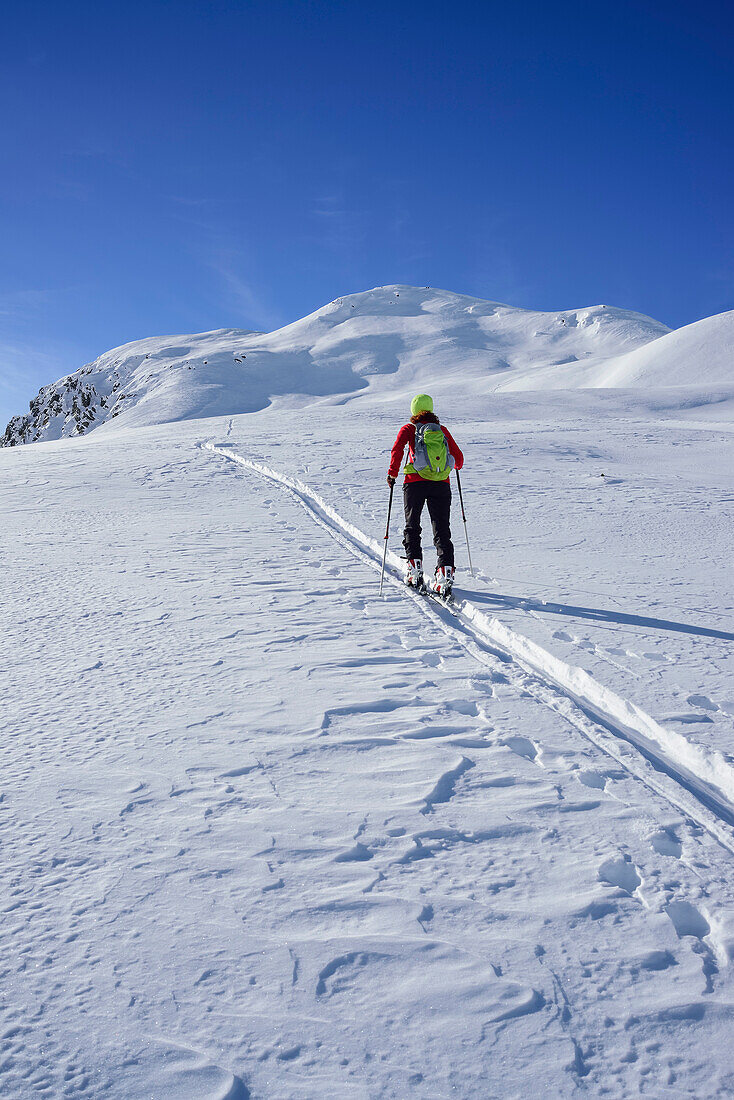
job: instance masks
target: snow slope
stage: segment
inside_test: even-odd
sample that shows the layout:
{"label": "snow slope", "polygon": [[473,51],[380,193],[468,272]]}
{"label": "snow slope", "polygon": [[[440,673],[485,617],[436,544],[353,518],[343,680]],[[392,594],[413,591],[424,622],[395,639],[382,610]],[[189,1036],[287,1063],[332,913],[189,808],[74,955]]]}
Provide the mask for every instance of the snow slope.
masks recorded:
{"label": "snow slope", "polygon": [[[734,1078],[734,900],[730,809],[734,722],[730,545],[734,475],[733,432],[629,414],[594,391],[570,396],[505,394],[440,407],[468,456],[463,479],[477,577],[469,578],[456,515],[460,616],[410,594],[390,571],[384,600],[376,595],[387,490],[378,469],[404,408],[379,402],[295,409],[108,432],[1,451],[0,663],[5,671],[4,762],[0,823],[3,910],[0,1094],[24,1100],[41,1095],[140,1100],[409,1098],[567,1096],[728,1098]],[[400,549],[400,517],[395,514],[389,547]]]}
{"label": "snow slope", "polygon": [[530,372],[518,372],[501,387],[507,389],[557,389],[586,387],[609,388],[632,388],[652,390],[674,387],[690,387],[715,394],[734,391],[734,310],[704,319],[662,336],[623,354],[581,362],[541,367]]}
{"label": "snow slope", "polygon": [[271,404],[303,404],[330,397],[339,400],[358,395],[377,400],[408,394],[418,384],[439,393],[485,394],[517,377],[526,382],[548,366],[610,357],[639,347],[669,331],[663,325],[639,314],[603,306],[553,313],[528,311],[434,289],[390,286],[340,298],[305,318],[269,334],[232,330],[140,340],[112,350],[68,377],[42,389],[32,401],[28,415],[13,418],[4,436],[6,445],[80,435],[114,419],[118,426],[136,426],[209,416],[257,411]]}
{"label": "snow slope", "polygon": [[[30,418],[11,423],[9,441],[97,432],[0,450],[0,666],[3,670],[3,772],[0,784],[0,974],[0,1096],[123,1100],[438,1100],[580,1095],[725,1100],[734,1090],[734,689],[734,608],[731,597],[734,429],[726,420],[731,313],[667,335],[651,320],[604,308],[540,315],[427,289],[393,287],[343,299],[274,334],[224,332],[148,340],[119,349],[41,394]],[[454,611],[410,593],[399,580],[401,517],[394,509],[384,599],[378,597],[388,450],[414,390],[428,388],[467,456],[462,476],[476,576],[468,576],[462,528],[454,508],[459,577]]]}
{"label": "snow slope", "polygon": [[596,380],[596,385],[619,387],[638,386],[657,387],[691,385],[702,386],[734,386],[734,310],[707,318],[668,334],[648,345],[634,350],[609,362]]}

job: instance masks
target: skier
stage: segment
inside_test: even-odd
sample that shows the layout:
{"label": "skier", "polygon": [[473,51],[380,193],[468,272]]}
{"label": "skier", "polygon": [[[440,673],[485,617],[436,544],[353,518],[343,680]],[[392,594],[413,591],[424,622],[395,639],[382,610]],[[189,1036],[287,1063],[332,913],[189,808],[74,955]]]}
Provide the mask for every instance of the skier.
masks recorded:
{"label": "skier", "polygon": [[438,561],[431,586],[433,591],[446,599],[451,596],[455,570],[454,553],[450,530],[451,489],[448,481],[451,469],[462,470],[463,454],[448,431],[433,412],[433,400],[428,394],[419,394],[411,401],[411,421],[401,427],[392,449],[387,481],[392,488],[399,473],[405,447],[408,446],[408,462],[404,468],[405,478],[403,489],[406,522],[403,541],[407,559],[405,583],[422,591],[426,590],[423,574],[421,542],[421,515],[424,504],[428,504]]}

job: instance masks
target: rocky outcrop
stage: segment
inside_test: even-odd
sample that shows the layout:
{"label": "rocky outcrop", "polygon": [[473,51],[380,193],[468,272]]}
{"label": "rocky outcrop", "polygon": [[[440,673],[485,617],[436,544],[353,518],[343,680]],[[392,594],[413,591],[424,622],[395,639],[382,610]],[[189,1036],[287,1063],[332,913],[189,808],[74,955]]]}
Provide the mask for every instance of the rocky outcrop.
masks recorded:
{"label": "rocky outcrop", "polygon": [[42,388],[29,404],[29,412],[11,419],[0,442],[0,446],[8,447],[30,443],[41,440],[82,435],[100,420],[117,416],[122,409],[125,396],[121,391],[120,379],[113,379],[108,394],[99,393],[97,387],[90,379],[84,377],[90,368],[84,368],[74,374],[62,379],[58,382]]}

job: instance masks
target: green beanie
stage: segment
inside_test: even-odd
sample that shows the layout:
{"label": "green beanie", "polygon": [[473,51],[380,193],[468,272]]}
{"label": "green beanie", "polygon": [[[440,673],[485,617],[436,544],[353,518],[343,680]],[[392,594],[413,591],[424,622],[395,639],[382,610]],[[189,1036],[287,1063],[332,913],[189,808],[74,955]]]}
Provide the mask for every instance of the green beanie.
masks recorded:
{"label": "green beanie", "polygon": [[433,400],[428,394],[419,394],[414,397],[411,403],[411,416],[415,416],[422,412],[433,412]]}

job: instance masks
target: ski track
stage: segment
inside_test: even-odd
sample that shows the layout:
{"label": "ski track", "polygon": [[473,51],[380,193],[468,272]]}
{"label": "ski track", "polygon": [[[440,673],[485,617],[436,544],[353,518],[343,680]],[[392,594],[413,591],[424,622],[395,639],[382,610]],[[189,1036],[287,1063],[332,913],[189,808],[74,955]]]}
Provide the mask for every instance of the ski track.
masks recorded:
{"label": "ski track", "polygon": [[[0,1096],[190,1100],[204,1097],[341,1100],[513,1096],[532,1091],[541,1069],[544,1095],[731,1097],[734,933],[728,854],[689,814],[674,813],[634,772],[656,778],[650,763],[556,688],[441,604],[414,596],[391,571],[385,600],[377,600],[377,557],[286,485],[195,445],[200,426],[177,443],[174,460],[162,462],[159,450],[132,452],[129,443],[71,446],[47,489],[62,505],[50,513],[22,493],[6,571],[8,679],[7,758],[0,807],[4,847]],[[730,705],[699,677],[679,694],[677,710]],[[369,530],[359,494],[329,487],[328,494]],[[48,514],[56,538],[47,558],[36,533]],[[584,736],[606,738],[622,767]],[[21,468],[44,456],[6,455]],[[38,677],[37,641],[43,644],[44,676]],[[673,797],[686,794],[663,774]],[[111,458],[121,482],[109,484]]]}
{"label": "ski track", "polygon": [[[385,580],[444,632],[482,664],[511,679],[515,686],[563,717],[587,739],[648,788],[710,833],[730,854],[734,854],[734,768],[721,753],[700,749],[675,731],[664,728],[639,707],[605,687],[584,670],[568,664],[494,618],[489,618],[468,600],[455,600],[451,607],[408,590],[399,574],[400,559],[388,550]],[[382,546],[344,518],[305,483],[214,443],[206,442],[198,445],[242,466],[291,494],[313,521],[349,553],[379,572],[382,564]]]}

